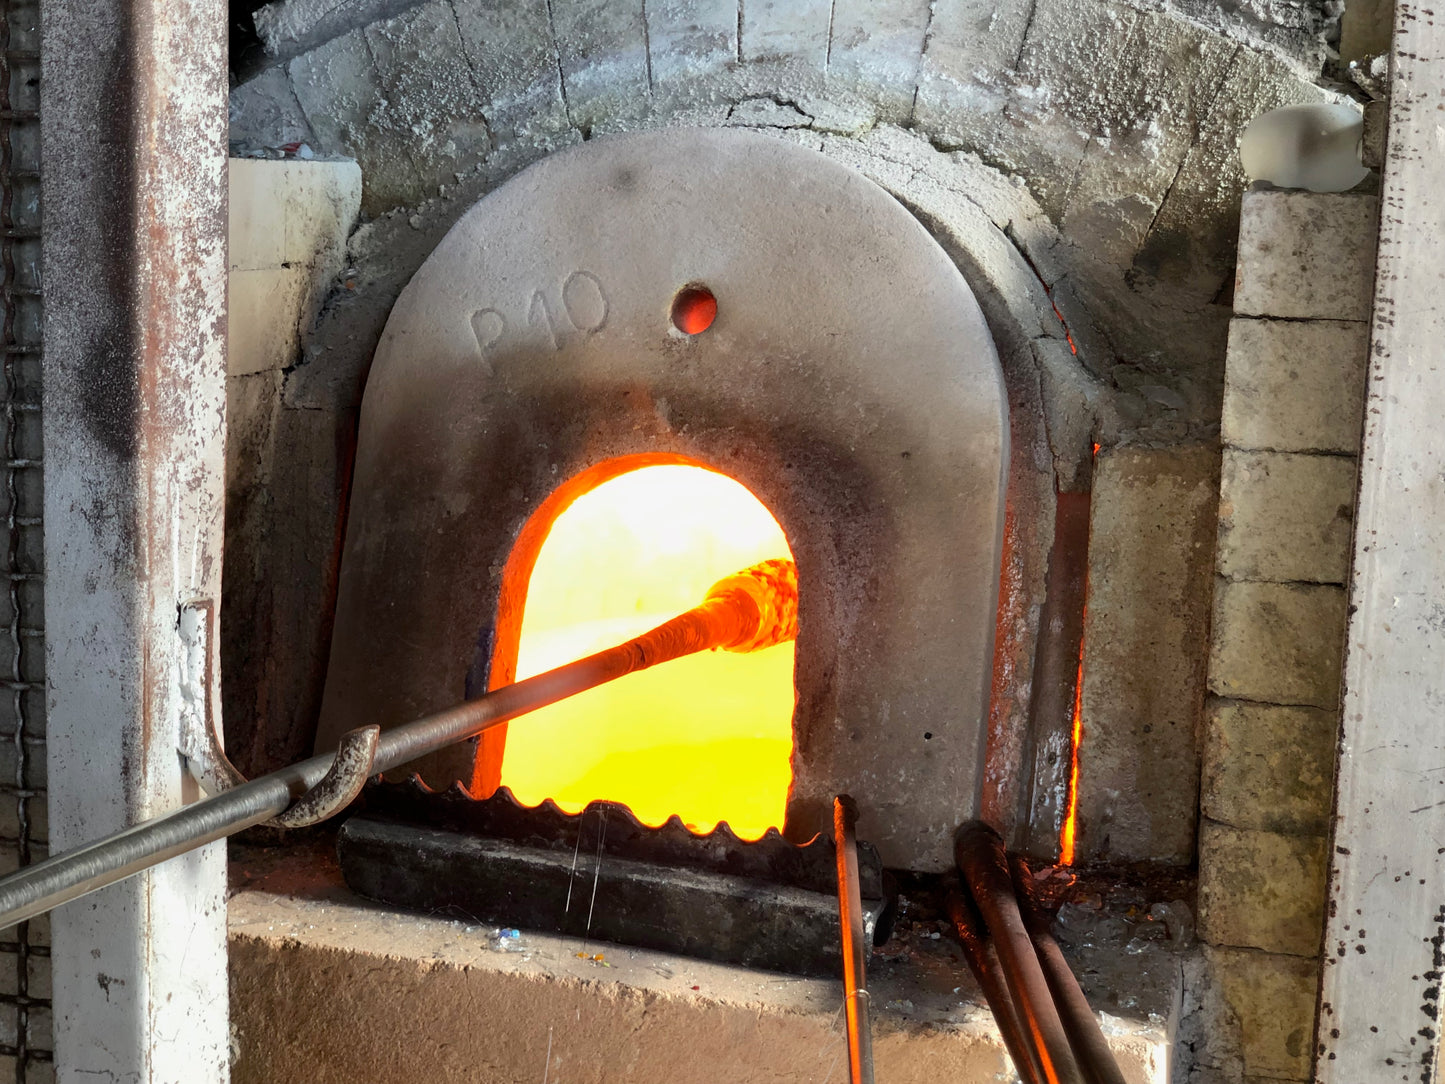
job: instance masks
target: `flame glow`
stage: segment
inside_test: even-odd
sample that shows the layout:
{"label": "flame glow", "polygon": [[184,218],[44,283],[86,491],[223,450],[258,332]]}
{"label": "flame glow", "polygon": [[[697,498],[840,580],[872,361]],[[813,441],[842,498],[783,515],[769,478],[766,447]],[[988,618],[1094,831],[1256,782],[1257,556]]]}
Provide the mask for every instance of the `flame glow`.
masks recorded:
{"label": "flame glow", "polygon": [[[1081,632],[1070,735],[1070,767],[1065,814],[1060,833],[1060,848],[1059,865],[1070,866],[1074,864],[1076,851],[1077,817],[1081,745],[1083,736],[1082,697],[1084,673],[1084,646],[1083,629],[1087,621],[1087,604],[1086,600],[1081,617]],[[1092,445],[1092,456],[1096,458],[1101,446],[1095,441]],[[1084,595],[1087,600],[1088,584],[1086,575],[1084,586]]]}
{"label": "flame glow", "polygon": [[1070,759],[1070,772],[1068,784],[1066,813],[1061,827],[1059,865],[1072,866],[1075,860],[1080,749],[1083,731],[1082,712],[1083,665],[1083,646],[1081,642],[1071,726]]}
{"label": "flame glow", "polygon": [[[509,726],[500,779],[527,805],[551,798],[570,813],[599,798],[623,802],[646,824],[659,825],[675,812],[693,831],[707,831],[724,819],[744,838],[757,838],[771,826],[782,827],[791,774],[794,644],[786,643],[750,654],[713,651],[662,664],[531,714]],[[778,522],[744,486],[723,475],[696,466],[647,466],[604,482],[576,499],[554,522],[543,544],[527,588],[517,667],[519,680],[623,641],[699,604],[713,582],[764,559],[793,556]]]}

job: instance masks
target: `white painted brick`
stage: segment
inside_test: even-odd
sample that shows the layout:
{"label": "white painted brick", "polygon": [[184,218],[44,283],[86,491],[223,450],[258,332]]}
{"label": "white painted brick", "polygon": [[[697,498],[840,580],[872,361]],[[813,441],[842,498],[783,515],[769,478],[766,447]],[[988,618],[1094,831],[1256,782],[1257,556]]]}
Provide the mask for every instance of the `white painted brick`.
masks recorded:
{"label": "white painted brick", "polygon": [[1200,828],[1199,933],[1210,944],[1310,957],[1319,953],[1325,897],[1326,838],[1236,828],[1205,820]]}
{"label": "white painted brick", "polygon": [[286,206],[277,200],[276,167],[284,167],[284,163],[247,159],[230,159],[228,163],[229,175],[229,239],[228,258],[230,271],[279,268],[285,261]]}
{"label": "white painted brick", "polygon": [[1270,703],[1308,705],[1335,710],[1338,704],[1346,604],[1345,590],[1335,586],[1220,580],[1216,580],[1209,681],[1210,691],[1220,696]]}
{"label": "white painted brick", "polygon": [[1216,699],[1210,703],[1206,723],[1201,794],[1201,813],[1213,821],[1239,828],[1323,835],[1328,829],[1338,728],[1338,713],[1328,710]]}
{"label": "white painted brick", "polygon": [[1231,325],[1227,358],[1221,434],[1225,444],[1238,448],[1356,453],[1359,446],[1365,390],[1369,332],[1367,323],[1336,321],[1294,321],[1236,318]]}
{"label": "white painted brick", "polygon": [[1312,1043],[1320,965],[1316,959],[1239,949],[1206,949],[1206,960],[1239,1029],[1240,1045],[1246,1084],[1282,1080],[1305,1081],[1311,1079]]}
{"label": "white painted brick", "polygon": [[355,162],[246,159],[230,159],[229,257],[231,270],[256,270],[300,263],[312,264],[342,247],[357,216],[361,197],[361,172]]}
{"label": "white painted brick", "polygon": [[1372,194],[1328,193],[1276,190],[1258,190],[1245,193],[1241,217],[1234,309],[1237,314],[1307,319],[1368,321],[1371,307],[1378,220],[1378,197]]}
{"label": "white painted brick", "polygon": [[1249,452],[1226,449],[1222,463],[1217,569],[1226,578],[1344,584],[1348,566],[1358,465],[1353,457],[1271,452]]}
{"label": "white painted brick", "polygon": [[230,193],[227,369],[232,376],[280,369],[295,363],[302,329],[309,327],[326,288],[341,267],[350,230],[355,224],[361,201],[361,173],[355,162],[289,161],[232,159],[229,164]]}
{"label": "white painted brick", "polygon": [[565,98],[571,122],[582,129],[639,111],[649,93],[648,62],[642,0],[551,0],[551,9],[563,76]]}
{"label": "white painted brick", "polygon": [[303,266],[235,271],[229,275],[228,302],[228,343],[227,372],[233,376],[283,368],[294,363],[299,347],[299,329],[302,313],[311,293],[312,268]]}
{"label": "white painted brick", "polygon": [[347,239],[359,216],[363,181],[360,168],[354,161],[335,162],[287,162],[284,181],[285,227],[283,258],[284,263],[306,262],[318,264],[344,252]]}
{"label": "white painted brick", "polygon": [[737,63],[738,37],[738,0],[671,0],[661,4],[654,3],[645,10],[649,48],[655,86],[666,87],[672,83],[726,71]]}
{"label": "white painted brick", "polygon": [[744,61],[776,59],[797,59],[822,70],[827,62],[830,22],[832,7],[831,0],[747,0],[742,7],[742,26],[741,49]]}
{"label": "white painted brick", "polygon": [[487,104],[487,117],[498,132],[538,129],[553,131],[566,127],[557,59],[545,2],[499,4],[494,0],[452,0],[464,48],[480,93]]}
{"label": "white painted brick", "polygon": [[905,109],[911,110],[914,89],[918,81],[922,50],[931,7],[929,0],[835,0],[827,64],[830,77],[877,87]]}

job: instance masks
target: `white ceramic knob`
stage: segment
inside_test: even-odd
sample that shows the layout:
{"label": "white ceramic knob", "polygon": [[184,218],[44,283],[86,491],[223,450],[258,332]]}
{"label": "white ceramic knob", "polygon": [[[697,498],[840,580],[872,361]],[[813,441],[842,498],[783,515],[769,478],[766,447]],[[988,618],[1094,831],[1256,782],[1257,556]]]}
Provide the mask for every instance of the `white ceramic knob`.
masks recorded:
{"label": "white ceramic knob", "polygon": [[1348,104],[1312,103],[1284,107],[1261,114],[1247,125],[1241,137],[1240,154],[1243,167],[1251,181],[1265,181],[1282,188],[1305,189],[1320,192],[1341,192],[1355,187],[1370,173],[1361,163],[1359,150],[1363,127],[1362,113]]}

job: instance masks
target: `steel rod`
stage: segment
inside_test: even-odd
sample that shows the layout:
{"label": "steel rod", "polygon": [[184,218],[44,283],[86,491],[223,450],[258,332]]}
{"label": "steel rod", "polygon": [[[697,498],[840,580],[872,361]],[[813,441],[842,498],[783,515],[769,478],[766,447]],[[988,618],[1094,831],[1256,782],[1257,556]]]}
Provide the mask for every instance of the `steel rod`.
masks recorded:
{"label": "steel rod", "polygon": [[843,957],[846,1031],[851,1084],[874,1084],[872,1045],[869,1009],[870,997],[866,984],[867,939],[862,914],[855,825],[858,811],[851,798],[839,795],[834,801],[834,828],[838,883],[838,896]]}
{"label": "steel rod", "polygon": [[947,897],[946,904],[949,916],[962,944],[965,960],[977,980],[1019,1077],[1026,1084],[1045,1084],[1037,1054],[1020,1020],[1001,970],[997,954],[982,918],[966,894],[958,890],[951,890]]}
{"label": "steel rod", "polygon": [[1109,1047],[1098,1022],[1060,948],[1052,934],[1047,916],[1037,904],[1029,888],[1029,869],[1022,859],[1014,858],[1010,865],[1018,898],[1021,902],[1025,924],[1077,1061],[1088,1084],[1125,1084],[1124,1077]]}
{"label": "steel rod", "polygon": [[[715,647],[738,651],[755,650],[796,637],[796,573],[790,562],[767,562],[716,584],[701,605],[625,643],[381,733],[371,774],[393,770],[439,748],[474,737],[490,728],[618,678],[658,664]],[[92,843],[48,859],[0,879],[0,929],[19,923],[195,848],[273,819],[324,778],[334,755],[325,753],[260,777]],[[778,574],[770,580],[758,570]]]}
{"label": "steel rod", "polygon": [[1014,892],[1001,837],[982,821],[962,824],[955,837],[955,860],[991,934],[1013,1002],[1039,1059],[1039,1066],[1046,1084],[1085,1084],[1026,928]]}

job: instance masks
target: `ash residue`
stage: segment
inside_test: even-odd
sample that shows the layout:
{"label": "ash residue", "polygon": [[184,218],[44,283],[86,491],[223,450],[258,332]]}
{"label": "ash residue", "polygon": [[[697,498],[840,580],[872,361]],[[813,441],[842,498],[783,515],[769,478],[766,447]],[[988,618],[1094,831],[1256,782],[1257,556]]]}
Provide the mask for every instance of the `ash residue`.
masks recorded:
{"label": "ash residue", "polygon": [[1140,6],[1153,7],[1176,14],[1247,47],[1271,49],[1306,72],[1316,73],[1339,41],[1341,20],[1345,7],[1344,0],[1155,0]]}
{"label": "ash residue", "polygon": [[[1178,1016],[1184,963],[1195,954],[1193,881],[1177,872],[1146,867],[1077,873],[1063,868],[1045,867],[1035,873],[1035,887],[1040,903],[1055,914],[1053,931],[1094,1010],[1133,1026],[1164,1027]],[[936,1011],[935,999],[981,1002],[981,996],[965,964],[942,903],[953,878],[896,873],[900,888],[898,910],[887,940],[875,948],[869,964],[871,985],[893,990],[906,975],[919,992],[909,996],[910,1005],[889,1006],[911,1018],[925,1018]]]}

